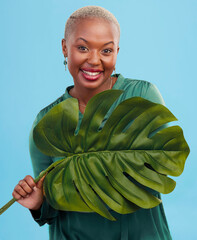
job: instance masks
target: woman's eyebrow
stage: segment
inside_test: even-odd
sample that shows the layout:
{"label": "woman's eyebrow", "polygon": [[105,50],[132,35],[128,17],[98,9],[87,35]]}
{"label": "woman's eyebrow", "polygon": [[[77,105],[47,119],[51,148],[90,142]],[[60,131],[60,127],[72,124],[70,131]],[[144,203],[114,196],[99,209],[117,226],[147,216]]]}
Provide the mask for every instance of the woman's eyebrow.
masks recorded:
{"label": "woman's eyebrow", "polygon": [[[81,40],[87,43],[89,42],[85,39],[81,37],[77,39],[77,41]],[[105,43],[104,46],[110,44],[110,43],[114,44],[114,42],[112,41]]]}
{"label": "woman's eyebrow", "polygon": [[109,42],[104,44],[104,46],[110,44],[110,43],[114,44],[114,42],[112,41]]}
{"label": "woman's eyebrow", "polygon": [[76,40],[79,41],[77,40],[82,40],[87,43],[89,42],[83,38],[82,39],[81,37]]}

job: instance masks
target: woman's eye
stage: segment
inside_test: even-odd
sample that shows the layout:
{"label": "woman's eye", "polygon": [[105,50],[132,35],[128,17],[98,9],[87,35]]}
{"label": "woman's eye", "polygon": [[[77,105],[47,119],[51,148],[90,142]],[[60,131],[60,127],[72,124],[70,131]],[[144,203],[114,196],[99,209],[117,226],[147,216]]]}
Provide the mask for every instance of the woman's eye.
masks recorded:
{"label": "woman's eye", "polygon": [[87,48],[83,46],[79,46],[78,49],[82,51],[87,51]]}
{"label": "woman's eye", "polygon": [[112,52],[112,50],[110,49],[105,49],[104,48],[103,53],[108,54]]}

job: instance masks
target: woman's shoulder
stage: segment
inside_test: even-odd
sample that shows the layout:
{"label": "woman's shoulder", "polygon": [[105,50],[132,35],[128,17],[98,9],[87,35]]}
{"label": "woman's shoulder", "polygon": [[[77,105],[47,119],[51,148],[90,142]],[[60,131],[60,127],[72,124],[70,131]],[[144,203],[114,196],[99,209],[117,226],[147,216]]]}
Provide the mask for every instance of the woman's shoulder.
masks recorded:
{"label": "woman's shoulder", "polygon": [[40,111],[37,115],[35,121],[34,120],[34,125],[35,125],[44,117],[46,113],[50,111],[55,105],[56,107],[56,105],[64,100],[65,100],[65,94],[62,95],[54,101],[45,107],[41,110]]}
{"label": "woman's shoulder", "polygon": [[152,84],[152,83],[146,80],[137,79],[131,78],[125,78],[125,80],[124,80],[127,86],[128,87],[143,88],[144,88],[148,89]]}
{"label": "woman's shoulder", "polygon": [[65,92],[61,96],[51,103],[45,107],[38,113],[36,118],[34,122],[34,125],[40,121],[48,111],[50,111],[54,106],[63,101],[66,100],[66,99],[72,97],[69,95],[69,91],[72,87],[73,89],[73,85],[67,87]]}
{"label": "woman's shoulder", "polygon": [[131,78],[125,78],[120,74],[119,76],[118,74],[117,85],[114,87],[117,89],[124,90],[123,98],[137,97],[138,96],[154,102],[164,104],[164,102],[159,91],[155,85],[155,84],[152,83],[146,80],[142,80]]}
{"label": "woman's shoulder", "polygon": [[[150,82],[146,80],[143,80],[131,78],[125,78],[120,74],[118,75],[117,84],[117,88],[120,89],[124,90],[124,91],[132,93],[139,96],[145,95],[149,88],[153,87],[155,85]],[[115,87],[116,89],[116,86]]]}

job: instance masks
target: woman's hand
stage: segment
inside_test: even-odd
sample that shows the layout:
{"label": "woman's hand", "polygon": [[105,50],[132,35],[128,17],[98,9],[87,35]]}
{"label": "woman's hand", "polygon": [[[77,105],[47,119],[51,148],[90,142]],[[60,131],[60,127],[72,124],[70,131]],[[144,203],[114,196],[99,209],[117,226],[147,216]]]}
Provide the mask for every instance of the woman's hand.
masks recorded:
{"label": "woman's hand", "polygon": [[40,179],[39,182],[35,183],[33,178],[31,176],[27,175],[24,179],[19,181],[19,182],[15,187],[13,192],[12,195],[17,201],[18,203],[27,208],[31,210],[39,210],[43,202],[43,183],[45,176]]}

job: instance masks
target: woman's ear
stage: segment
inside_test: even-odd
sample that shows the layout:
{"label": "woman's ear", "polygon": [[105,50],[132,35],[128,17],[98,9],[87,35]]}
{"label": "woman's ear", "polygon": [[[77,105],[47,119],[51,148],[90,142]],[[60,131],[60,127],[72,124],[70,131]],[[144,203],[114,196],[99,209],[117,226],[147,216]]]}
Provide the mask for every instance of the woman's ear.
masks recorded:
{"label": "woman's ear", "polygon": [[119,51],[120,47],[118,45],[117,52],[118,55]]}
{"label": "woman's ear", "polygon": [[66,40],[64,39],[62,39],[62,50],[64,57],[67,57],[67,53]]}

